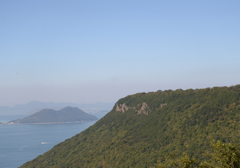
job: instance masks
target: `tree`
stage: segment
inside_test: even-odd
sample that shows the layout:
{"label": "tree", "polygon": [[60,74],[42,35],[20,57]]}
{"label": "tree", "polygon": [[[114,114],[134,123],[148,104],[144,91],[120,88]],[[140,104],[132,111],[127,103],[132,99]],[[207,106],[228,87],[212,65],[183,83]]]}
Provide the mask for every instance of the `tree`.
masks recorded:
{"label": "tree", "polygon": [[193,158],[193,159],[189,157],[187,153],[184,153],[181,159],[178,159],[175,154],[171,154],[171,156],[170,154],[171,160],[170,159],[167,163],[163,164],[162,163],[157,167],[160,168],[176,167],[179,168],[191,168],[195,166],[196,166],[197,162],[197,160]]}
{"label": "tree", "polygon": [[212,153],[205,153],[212,158],[210,160],[201,162],[200,167],[205,168],[203,167],[209,168],[213,168],[217,167],[222,168],[239,168],[240,166],[240,154],[239,147],[236,147],[236,145],[232,145],[231,143],[226,144],[220,141],[218,141],[215,143],[214,139],[211,143],[212,148],[213,146],[214,152]]}
{"label": "tree", "polygon": [[211,141],[212,142],[210,143],[214,150],[213,153],[206,152],[205,155],[210,156],[208,157],[212,158],[206,161],[203,161],[199,164],[196,159],[192,158],[189,157],[188,154],[184,153],[181,159],[177,159],[175,154],[170,155],[171,159],[164,164],[162,163],[158,165],[158,168],[166,168],[170,167],[183,168],[190,168],[194,167],[205,168],[240,168],[240,153],[239,146],[233,145],[230,143],[226,144],[220,141],[215,142],[215,140]]}

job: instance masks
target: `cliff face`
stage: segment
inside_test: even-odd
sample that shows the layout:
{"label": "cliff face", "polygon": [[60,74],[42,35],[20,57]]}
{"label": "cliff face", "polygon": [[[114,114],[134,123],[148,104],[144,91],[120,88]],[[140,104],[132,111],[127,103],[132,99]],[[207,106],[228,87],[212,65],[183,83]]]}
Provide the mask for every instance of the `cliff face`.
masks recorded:
{"label": "cliff face", "polygon": [[128,107],[125,103],[117,105],[119,104],[116,104],[116,106],[115,111],[119,111],[122,112],[126,111],[130,109],[133,110],[138,114],[144,114],[148,115],[151,111],[148,106],[145,102],[143,102],[141,107],[139,104],[135,107]]}
{"label": "cliff face", "polygon": [[21,168],[28,167],[57,167],[139,167],[151,167],[155,166],[158,160],[163,161],[168,158],[170,153],[174,153],[179,156],[184,152],[200,160],[204,157],[202,153],[209,149],[209,141],[212,139],[221,140],[228,142],[236,143],[240,142],[240,85],[230,87],[218,87],[192,90],[194,89],[183,90],[179,89],[175,91],[170,90],[147,93],[140,93],[128,96],[119,100],[108,114],[92,126],[81,133],[57,145],[51,150],[31,161],[24,164]]}

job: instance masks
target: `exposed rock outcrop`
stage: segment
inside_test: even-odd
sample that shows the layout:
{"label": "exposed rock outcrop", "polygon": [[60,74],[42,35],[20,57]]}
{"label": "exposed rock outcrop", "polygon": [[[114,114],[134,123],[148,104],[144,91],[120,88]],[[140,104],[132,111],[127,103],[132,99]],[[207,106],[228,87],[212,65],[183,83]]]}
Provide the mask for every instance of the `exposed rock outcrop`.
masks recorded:
{"label": "exposed rock outcrop", "polygon": [[137,111],[139,115],[140,114],[142,113],[145,114],[149,114],[150,111],[151,113],[151,111],[146,103],[144,102],[142,105],[141,109]]}
{"label": "exposed rock outcrop", "polygon": [[115,111],[125,112],[126,111],[129,109],[130,109],[134,110],[137,114],[141,114],[142,113],[148,115],[151,111],[147,104],[148,103],[143,102],[143,103],[140,109],[139,108],[140,105],[138,103],[137,107],[128,107],[125,103],[121,104],[117,104],[116,107]]}
{"label": "exposed rock outcrop", "polygon": [[126,106],[128,105],[125,105],[125,103],[122,104],[120,104],[118,105],[117,103],[116,107],[116,111],[120,111],[123,112],[128,110],[130,108]]}
{"label": "exposed rock outcrop", "polygon": [[164,103],[162,104],[161,105],[161,110],[163,106],[168,104]]}

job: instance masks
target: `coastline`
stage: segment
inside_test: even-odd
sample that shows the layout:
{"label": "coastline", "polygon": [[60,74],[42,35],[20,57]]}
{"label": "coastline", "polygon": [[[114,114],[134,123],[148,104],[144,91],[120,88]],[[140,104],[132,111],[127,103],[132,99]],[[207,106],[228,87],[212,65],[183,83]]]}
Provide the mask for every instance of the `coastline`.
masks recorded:
{"label": "coastline", "polygon": [[73,123],[82,122],[93,121],[97,121],[95,120],[82,120],[80,121],[76,121],[62,122],[53,122],[39,123],[12,123],[14,122],[10,123],[1,123],[0,125],[18,125],[33,124],[52,124],[67,123]]}

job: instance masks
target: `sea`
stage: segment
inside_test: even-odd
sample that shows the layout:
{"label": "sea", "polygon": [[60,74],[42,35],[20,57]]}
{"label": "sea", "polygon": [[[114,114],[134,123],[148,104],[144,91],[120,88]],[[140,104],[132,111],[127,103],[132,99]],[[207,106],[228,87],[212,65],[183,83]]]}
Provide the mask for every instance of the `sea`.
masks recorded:
{"label": "sea", "polygon": [[[35,124],[13,125],[0,125],[0,168],[16,168],[28,161],[30,161],[38,156],[43,154],[59,143],[62,142],[83,131],[98,121],[87,121],[85,122],[68,123],[50,124]],[[0,122],[4,123],[14,119],[23,118],[27,116],[13,115],[0,115]],[[94,115],[99,119],[103,117],[107,113],[96,113],[92,115]]]}

